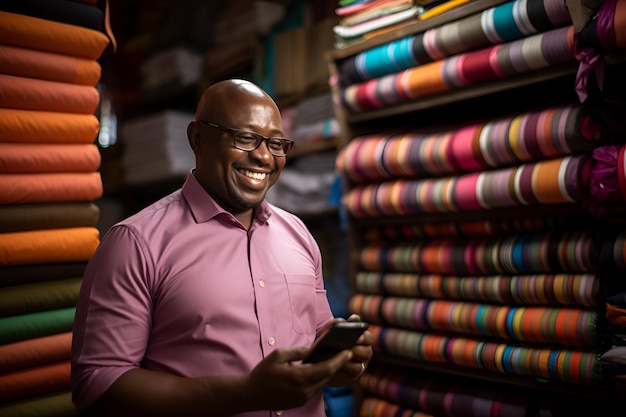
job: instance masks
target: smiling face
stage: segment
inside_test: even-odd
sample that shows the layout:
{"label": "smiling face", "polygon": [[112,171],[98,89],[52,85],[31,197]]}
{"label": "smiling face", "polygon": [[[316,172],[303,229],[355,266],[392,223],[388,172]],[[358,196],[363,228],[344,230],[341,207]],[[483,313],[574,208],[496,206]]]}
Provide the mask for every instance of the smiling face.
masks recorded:
{"label": "smiling face", "polygon": [[[192,122],[188,128],[188,139],[196,157],[196,166],[195,177],[205,189],[223,208],[237,217],[244,225],[248,225],[252,214],[252,209],[262,202],[268,189],[277,181],[286,162],[286,157],[273,155],[269,152],[266,142],[262,142],[257,149],[249,152],[234,148],[232,136],[222,131],[203,124]],[[229,80],[212,85],[204,94],[200,101],[196,115],[196,119],[235,129],[251,131],[269,137],[283,136],[281,115],[274,101],[262,90],[250,82],[239,80]]]}

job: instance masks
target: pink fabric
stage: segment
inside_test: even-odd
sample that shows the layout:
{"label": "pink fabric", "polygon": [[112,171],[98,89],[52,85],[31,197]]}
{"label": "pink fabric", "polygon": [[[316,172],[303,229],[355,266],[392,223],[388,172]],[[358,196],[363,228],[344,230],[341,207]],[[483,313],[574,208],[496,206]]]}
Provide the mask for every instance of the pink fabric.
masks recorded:
{"label": "pink fabric", "polygon": [[590,175],[590,194],[600,202],[609,201],[619,201],[624,199],[623,191],[620,186],[620,181],[618,169],[619,167],[619,159],[620,151],[623,156],[623,150],[626,146],[610,145],[612,146],[605,146],[594,149],[592,155],[594,163]]}
{"label": "pink fabric", "polygon": [[[79,410],[83,410],[104,392],[122,374],[138,366],[163,372],[192,377],[247,373],[274,349],[308,345],[313,341],[318,330],[332,317],[323,283],[321,253],[306,226],[291,214],[265,203],[255,210],[255,219],[248,233],[232,215],[225,212],[204,190],[191,174],[182,188],[111,228],[86,268],[77,306],[72,357],[73,398]],[[285,416],[300,417],[325,416],[321,392],[299,409],[285,411]],[[266,411],[241,414],[249,417],[268,417]]]}

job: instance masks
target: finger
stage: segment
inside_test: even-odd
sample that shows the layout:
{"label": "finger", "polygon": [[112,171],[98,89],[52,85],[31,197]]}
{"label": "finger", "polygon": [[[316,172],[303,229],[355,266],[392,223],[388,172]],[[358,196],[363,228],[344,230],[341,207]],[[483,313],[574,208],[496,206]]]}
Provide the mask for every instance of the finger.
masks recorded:
{"label": "finger", "polygon": [[361,320],[359,315],[355,313],[353,313],[348,317],[348,321],[359,321]]}

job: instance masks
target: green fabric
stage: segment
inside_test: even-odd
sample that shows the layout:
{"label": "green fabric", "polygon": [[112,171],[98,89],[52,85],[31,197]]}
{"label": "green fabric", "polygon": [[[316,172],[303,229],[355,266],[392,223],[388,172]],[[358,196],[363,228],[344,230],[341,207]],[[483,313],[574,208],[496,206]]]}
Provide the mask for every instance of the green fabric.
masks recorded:
{"label": "green fabric", "polygon": [[53,310],[27,314],[0,318],[0,343],[4,344],[32,338],[64,332],[72,331],[75,312],[75,307],[66,308]]}
{"label": "green fabric", "polygon": [[0,416],[39,417],[70,417],[78,415],[76,409],[71,400],[71,392],[67,391],[57,393],[44,395],[10,403],[0,405]]}

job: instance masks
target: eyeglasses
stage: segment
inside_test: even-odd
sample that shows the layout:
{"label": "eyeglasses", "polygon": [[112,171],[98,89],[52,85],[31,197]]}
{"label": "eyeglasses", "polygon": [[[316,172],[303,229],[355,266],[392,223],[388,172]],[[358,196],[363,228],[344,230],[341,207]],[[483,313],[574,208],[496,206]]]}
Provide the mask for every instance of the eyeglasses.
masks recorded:
{"label": "eyeglasses", "polygon": [[294,143],[292,140],[280,137],[267,137],[251,131],[239,130],[221,126],[210,122],[202,121],[202,120],[197,123],[219,129],[231,136],[232,135],[234,147],[240,150],[250,152],[258,148],[262,141],[267,141],[268,148],[271,154],[275,156],[286,156],[292,147]]}

